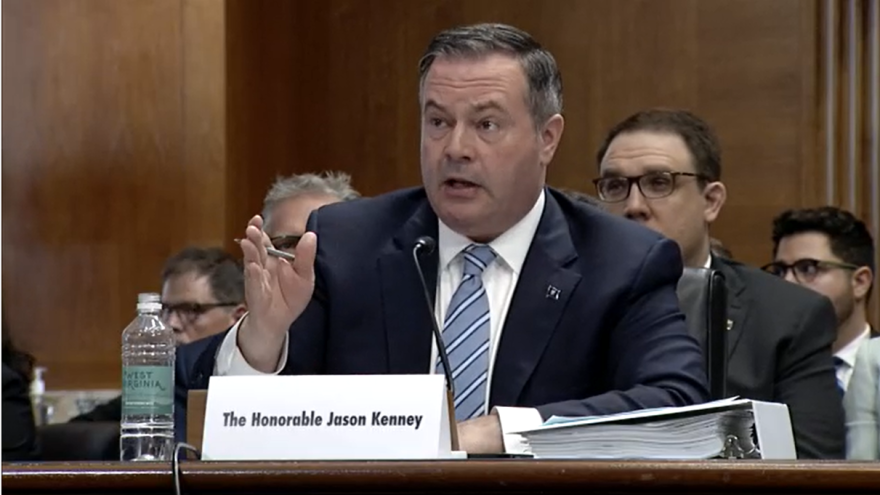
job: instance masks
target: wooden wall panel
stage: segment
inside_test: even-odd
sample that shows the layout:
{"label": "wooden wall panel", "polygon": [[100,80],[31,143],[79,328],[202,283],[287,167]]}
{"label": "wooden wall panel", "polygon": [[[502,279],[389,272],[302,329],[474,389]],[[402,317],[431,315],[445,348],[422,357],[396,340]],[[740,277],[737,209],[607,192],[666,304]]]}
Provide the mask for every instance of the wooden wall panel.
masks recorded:
{"label": "wooden wall panel", "polygon": [[[853,212],[867,223],[875,238],[875,244],[880,243],[880,74],[880,2],[871,0],[824,0],[821,6],[821,52],[819,57],[821,89],[817,101],[822,124],[817,138],[825,180],[824,203],[835,205]],[[874,290],[870,304],[871,314],[876,325],[880,309],[880,290]],[[880,255],[875,263],[880,267]]]}
{"label": "wooden wall panel", "polygon": [[187,243],[216,243],[224,239],[225,179],[222,4],[204,0],[7,0],[2,3],[3,132],[2,139],[2,239],[3,309],[15,339],[48,368],[48,387],[119,387],[120,331],[133,318],[137,292],[160,290],[159,272],[166,257]]}
{"label": "wooden wall panel", "polygon": [[815,151],[818,2],[795,0],[622,0],[420,0],[329,0],[318,2],[275,2],[271,0],[228,0],[229,92],[229,158],[232,169],[248,176],[239,178],[237,205],[229,212],[230,229],[238,229],[258,209],[268,181],[277,174],[336,168],[353,173],[357,188],[369,195],[419,183],[418,154],[417,60],[433,33],[455,24],[494,21],[510,23],[529,31],[555,54],[563,72],[567,126],[560,149],[549,175],[550,184],[592,190],[589,180],[596,175],[594,153],[607,128],[630,113],[649,106],[680,106],[694,110],[715,125],[724,146],[724,175],[731,197],[714,232],[744,261],[763,264],[770,256],[770,221],[782,208],[822,202],[822,183]]}
{"label": "wooden wall panel", "polygon": [[[223,243],[232,251],[247,219],[259,210],[266,189],[276,175],[333,169],[351,172],[356,187],[367,196],[420,183],[418,148],[417,61],[432,34],[451,25],[488,21],[509,22],[530,32],[557,56],[565,83],[566,131],[548,180],[554,185],[592,190],[589,180],[596,175],[595,150],[607,129],[630,113],[649,106],[689,107],[715,125],[724,147],[724,178],[731,196],[713,233],[746,262],[760,265],[770,257],[770,220],[784,208],[853,201],[878,232],[877,109],[877,2],[853,0],[344,0],[8,0],[3,3],[3,304],[17,338],[50,368],[49,387],[118,385],[118,333],[131,317],[136,292],[158,288],[158,270],[166,256],[186,243]],[[840,126],[847,97],[839,88],[849,69],[841,63],[848,46],[858,47],[858,151],[862,160],[841,161],[843,145],[853,140]],[[848,162],[861,167],[856,196],[843,195]],[[855,42],[848,45],[844,15],[851,4],[858,14]]]}
{"label": "wooden wall panel", "polygon": [[[866,28],[863,38],[866,46],[865,53],[866,67],[864,81],[866,100],[864,115],[865,125],[863,135],[865,157],[862,162],[868,165],[863,177],[863,203],[869,213],[869,221],[875,240],[875,247],[880,249],[880,1],[873,0],[866,9],[864,24]],[[880,327],[880,290],[875,289],[871,303],[871,309],[875,328]],[[877,252],[876,266],[880,267],[880,252]],[[880,275],[876,275],[876,286],[880,287]]]}

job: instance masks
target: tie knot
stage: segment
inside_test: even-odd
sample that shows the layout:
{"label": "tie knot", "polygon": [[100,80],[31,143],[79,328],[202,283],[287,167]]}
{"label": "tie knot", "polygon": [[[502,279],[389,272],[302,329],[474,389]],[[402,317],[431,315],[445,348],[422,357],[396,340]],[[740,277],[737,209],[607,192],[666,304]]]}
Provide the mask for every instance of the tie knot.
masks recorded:
{"label": "tie knot", "polygon": [[487,266],[498,256],[490,246],[483,244],[472,244],[464,250],[464,275],[481,275]]}
{"label": "tie knot", "polygon": [[835,368],[839,368],[846,365],[846,363],[844,360],[837,356],[833,356],[833,361]]}

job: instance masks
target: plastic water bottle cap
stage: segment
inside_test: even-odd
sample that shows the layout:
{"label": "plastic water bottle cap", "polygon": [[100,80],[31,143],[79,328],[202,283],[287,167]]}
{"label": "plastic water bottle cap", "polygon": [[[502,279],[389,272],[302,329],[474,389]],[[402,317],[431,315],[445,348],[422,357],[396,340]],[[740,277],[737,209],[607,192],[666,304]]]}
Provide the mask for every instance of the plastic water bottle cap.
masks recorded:
{"label": "plastic water bottle cap", "polygon": [[140,293],[138,296],[137,311],[141,312],[144,311],[148,311],[153,312],[161,310],[161,299],[159,293]]}
{"label": "plastic water bottle cap", "polygon": [[43,379],[43,376],[46,371],[46,367],[34,367],[34,378],[30,385],[30,395],[45,395],[45,383]]}

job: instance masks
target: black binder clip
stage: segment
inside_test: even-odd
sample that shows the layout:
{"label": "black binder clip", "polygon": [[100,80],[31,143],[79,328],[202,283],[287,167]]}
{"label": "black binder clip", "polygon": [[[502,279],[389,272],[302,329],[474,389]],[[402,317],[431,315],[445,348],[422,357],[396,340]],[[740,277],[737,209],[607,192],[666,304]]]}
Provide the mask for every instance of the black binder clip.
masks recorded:
{"label": "black binder clip", "polygon": [[723,448],[720,457],[726,459],[760,459],[760,453],[756,445],[752,443],[750,448],[747,450],[742,447],[740,440],[736,435],[728,434],[725,439]]}

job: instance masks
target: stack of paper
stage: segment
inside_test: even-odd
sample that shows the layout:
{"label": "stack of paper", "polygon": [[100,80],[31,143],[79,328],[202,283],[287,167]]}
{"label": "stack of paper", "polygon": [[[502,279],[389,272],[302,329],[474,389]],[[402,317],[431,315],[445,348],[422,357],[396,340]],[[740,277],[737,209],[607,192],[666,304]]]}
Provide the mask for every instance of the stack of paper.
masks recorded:
{"label": "stack of paper", "polygon": [[738,448],[748,452],[754,448],[751,435],[754,418],[749,401],[733,398],[695,406],[651,409],[605,416],[595,416],[579,418],[552,417],[539,428],[521,432],[528,442],[535,457],[548,458],[643,459],[706,459],[720,456],[725,450],[725,445],[729,436],[735,436]]}

